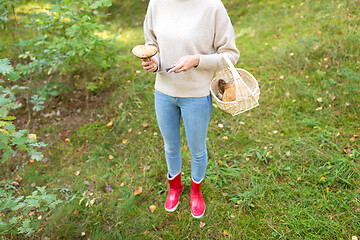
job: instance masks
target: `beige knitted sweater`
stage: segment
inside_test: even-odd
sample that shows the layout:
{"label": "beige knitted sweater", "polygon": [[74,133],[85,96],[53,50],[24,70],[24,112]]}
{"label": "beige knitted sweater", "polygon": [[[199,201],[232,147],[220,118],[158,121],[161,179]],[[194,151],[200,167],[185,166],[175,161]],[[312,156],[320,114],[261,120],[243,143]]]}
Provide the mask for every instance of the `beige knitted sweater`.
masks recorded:
{"label": "beige knitted sweater", "polygon": [[234,65],[239,57],[239,52],[236,47],[235,42],[234,30],[229,17],[224,6],[220,0],[150,0],[144,23],[144,32],[146,44],[154,45],[158,47],[158,54],[154,56],[159,65],[159,71],[163,71],[171,66],[183,56],[197,54],[201,57],[197,67],[181,73],[168,73],[164,72],[156,74],[155,89],[165,94],[175,97],[203,97],[209,95],[209,90],[210,82],[215,72],[228,66],[219,53],[225,53]]}

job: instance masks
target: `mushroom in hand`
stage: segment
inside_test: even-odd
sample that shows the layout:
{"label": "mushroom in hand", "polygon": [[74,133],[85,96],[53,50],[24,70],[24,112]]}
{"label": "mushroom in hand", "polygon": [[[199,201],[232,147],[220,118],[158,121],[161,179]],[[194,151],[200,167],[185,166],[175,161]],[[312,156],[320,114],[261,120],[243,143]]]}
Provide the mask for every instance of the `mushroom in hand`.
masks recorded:
{"label": "mushroom in hand", "polygon": [[132,50],[133,55],[141,59],[147,60],[154,56],[157,52],[157,47],[156,47],[152,45],[136,45]]}

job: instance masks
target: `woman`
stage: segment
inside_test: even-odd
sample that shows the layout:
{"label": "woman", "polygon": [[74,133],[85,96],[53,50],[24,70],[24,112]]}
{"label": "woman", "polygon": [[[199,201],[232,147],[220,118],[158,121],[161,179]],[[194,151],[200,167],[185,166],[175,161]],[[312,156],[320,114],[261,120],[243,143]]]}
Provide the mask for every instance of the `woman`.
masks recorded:
{"label": "woman", "polygon": [[[165,204],[165,209],[170,212],[175,211],[179,203],[179,197],[184,188],[181,179],[181,172],[182,160],[180,152],[180,124],[182,116],[184,124],[186,136],[191,155],[191,176],[190,207],[193,218],[201,218],[205,212],[205,204],[201,190],[201,185],[204,179],[207,163],[206,136],[212,108],[211,98],[209,87],[214,72],[228,66],[219,53],[224,53],[235,64],[239,56],[239,52],[236,47],[233,27],[224,6],[220,0],[150,0],[144,23],[144,32],[146,45],[155,45],[158,49],[158,53],[149,60],[142,60],[142,67],[149,72],[156,72],[155,93],[155,109],[158,123],[164,142],[165,155],[168,169],[169,192]],[[165,70],[172,67],[169,71]]]}

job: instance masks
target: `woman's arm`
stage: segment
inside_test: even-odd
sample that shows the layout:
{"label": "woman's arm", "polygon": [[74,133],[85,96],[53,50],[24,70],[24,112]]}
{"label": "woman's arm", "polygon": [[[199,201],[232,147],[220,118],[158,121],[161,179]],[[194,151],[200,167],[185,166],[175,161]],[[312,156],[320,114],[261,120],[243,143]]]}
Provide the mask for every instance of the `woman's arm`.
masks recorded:
{"label": "woman's arm", "polygon": [[199,62],[198,69],[207,69],[220,70],[225,68],[228,66],[226,62],[221,55],[217,53],[224,53],[229,58],[231,62],[235,65],[240,55],[235,43],[235,38],[234,29],[232,25],[231,21],[223,4],[219,0],[219,5],[215,15],[215,27],[214,46],[216,53],[214,54],[203,54],[199,55],[200,59]]}
{"label": "woman's arm", "polygon": [[[143,26],[144,30],[145,45],[153,45],[157,47],[157,48],[159,52],[159,48],[158,45],[154,31],[152,11],[151,0],[149,3]],[[150,59],[150,61],[143,61],[142,64],[143,67],[146,71],[151,72],[158,71],[160,68],[160,63],[159,54],[158,52],[155,56]]]}

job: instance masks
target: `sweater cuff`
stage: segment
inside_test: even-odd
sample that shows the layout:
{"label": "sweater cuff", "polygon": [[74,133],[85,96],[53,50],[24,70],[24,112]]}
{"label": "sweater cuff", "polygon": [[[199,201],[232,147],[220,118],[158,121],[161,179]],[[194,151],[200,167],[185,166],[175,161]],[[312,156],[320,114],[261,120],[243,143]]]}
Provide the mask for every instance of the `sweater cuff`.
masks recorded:
{"label": "sweater cuff", "polygon": [[220,64],[218,64],[222,62],[222,56],[218,54],[216,54],[204,55],[200,54],[199,65],[198,63],[197,69],[205,70],[214,69],[218,69]]}

